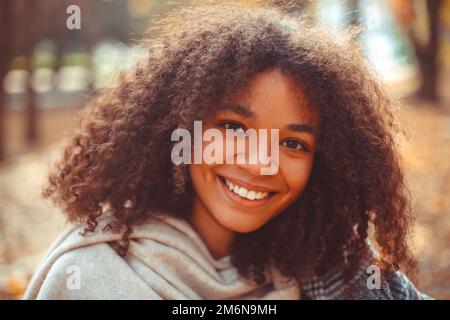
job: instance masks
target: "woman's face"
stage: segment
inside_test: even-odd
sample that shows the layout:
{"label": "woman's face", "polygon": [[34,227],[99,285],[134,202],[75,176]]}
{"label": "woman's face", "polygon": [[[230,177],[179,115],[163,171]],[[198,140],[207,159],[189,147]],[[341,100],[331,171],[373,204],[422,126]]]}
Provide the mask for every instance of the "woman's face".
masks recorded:
{"label": "woman's face", "polygon": [[[203,130],[214,128],[220,130],[225,138],[225,129],[244,130],[251,128],[257,130],[266,129],[268,134],[266,148],[270,157],[271,144],[270,129],[279,129],[279,160],[277,173],[263,176],[261,168],[269,166],[258,161],[250,163],[249,156],[250,148],[246,148],[246,164],[237,164],[237,148],[227,154],[224,149],[222,163],[210,164],[204,162],[190,165],[190,173],[195,193],[194,206],[208,213],[222,226],[235,232],[245,233],[255,231],[284,210],[299,197],[306,185],[312,169],[318,128],[315,113],[311,110],[303,90],[295,84],[293,79],[285,76],[279,71],[275,69],[260,74],[253,79],[249,88],[237,94],[225,104],[223,111],[203,121]],[[203,142],[204,149],[210,142]],[[261,142],[258,138],[258,149]]]}

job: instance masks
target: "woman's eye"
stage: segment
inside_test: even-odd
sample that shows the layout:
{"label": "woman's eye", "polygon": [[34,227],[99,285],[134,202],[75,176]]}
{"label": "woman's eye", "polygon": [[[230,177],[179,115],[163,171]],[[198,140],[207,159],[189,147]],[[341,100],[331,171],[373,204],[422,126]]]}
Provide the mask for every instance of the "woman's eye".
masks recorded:
{"label": "woman's eye", "polygon": [[238,123],[232,122],[226,122],[221,125],[221,126],[226,129],[234,130],[236,134],[237,133],[245,133],[245,129],[246,130],[244,126]]}
{"label": "woman's eye", "polygon": [[307,149],[305,145],[298,141],[294,140],[287,140],[283,142],[282,141],[282,145],[288,148],[289,149],[299,151],[307,151]]}

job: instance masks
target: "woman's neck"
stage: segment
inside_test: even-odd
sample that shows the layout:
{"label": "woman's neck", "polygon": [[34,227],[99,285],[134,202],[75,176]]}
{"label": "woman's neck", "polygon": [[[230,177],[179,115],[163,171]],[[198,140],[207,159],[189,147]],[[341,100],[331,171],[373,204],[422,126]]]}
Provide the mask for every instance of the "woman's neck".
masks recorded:
{"label": "woman's neck", "polygon": [[232,241],[234,237],[234,232],[226,228],[220,224],[203,204],[196,196],[195,198],[191,213],[187,219],[193,228],[199,235],[209,250],[214,259],[219,259],[229,255]]}

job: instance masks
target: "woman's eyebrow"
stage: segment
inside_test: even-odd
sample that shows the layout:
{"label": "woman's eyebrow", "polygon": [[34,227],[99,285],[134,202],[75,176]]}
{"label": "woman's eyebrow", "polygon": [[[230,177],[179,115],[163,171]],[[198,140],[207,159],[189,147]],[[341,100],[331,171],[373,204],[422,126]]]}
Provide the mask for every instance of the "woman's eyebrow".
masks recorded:
{"label": "woman's eyebrow", "polygon": [[317,131],[315,127],[310,124],[304,123],[296,123],[294,124],[290,124],[286,126],[287,129],[291,131],[299,132],[303,133],[307,133],[311,134],[315,136],[317,135]]}
{"label": "woman's eyebrow", "polygon": [[256,114],[252,111],[251,111],[249,107],[244,106],[237,104],[228,104],[223,106],[223,111],[227,111],[228,110],[233,112],[243,117],[248,118],[255,118],[256,116]]}
{"label": "woman's eyebrow", "polygon": [[[229,105],[224,105],[223,110],[224,111],[230,111],[235,113],[243,117],[250,118],[256,118],[256,114],[248,107],[237,104],[227,104]],[[315,136],[317,135],[317,130],[313,125],[306,123],[293,123],[295,124],[290,124],[286,126],[287,129],[291,131],[311,134]]]}

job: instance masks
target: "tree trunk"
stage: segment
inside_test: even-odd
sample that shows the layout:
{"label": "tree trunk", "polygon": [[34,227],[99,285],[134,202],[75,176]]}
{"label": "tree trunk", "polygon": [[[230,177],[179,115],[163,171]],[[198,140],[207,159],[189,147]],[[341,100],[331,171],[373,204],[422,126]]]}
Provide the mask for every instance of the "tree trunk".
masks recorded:
{"label": "tree trunk", "polygon": [[12,5],[12,0],[2,0],[0,3],[0,72],[0,161],[4,159],[6,151],[5,142],[4,113],[6,102],[6,93],[4,89],[3,82],[7,72],[8,72],[10,60],[10,53],[12,36],[11,35],[13,29],[11,25],[12,21],[11,19]]}
{"label": "tree trunk", "polygon": [[421,43],[416,39],[415,35],[410,35],[415,48],[418,64],[420,76],[420,84],[417,93],[417,97],[424,100],[435,102],[439,100],[438,87],[437,88],[439,74],[438,61],[438,53],[440,42],[440,31],[439,12],[442,2],[441,0],[427,0],[428,30],[429,31],[428,40],[425,44]]}
{"label": "tree trunk", "polygon": [[[37,140],[37,120],[36,93],[29,83],[27,90],[26,97],[27,95],[26,110],[26,141],[30,144],[34,144]],[[29,74],[31,78],[31,69],[29,69]]]}
{"label": "tree trunk", "polygon": [[28,76],[26,98],[26,106],[25,115],[26,119],[25,124],[26,136],[26,140],[30,145],[36,142],[38,137],[37,132],[37,108],[36,103],[37,97],[36,93],[31,84],[31,81],[33,73],[33,51],[37,42],[38,26],[34,25],[37,6],[34,1],[28,3],[28,10],[22,16],[28,21],[24,21],[27,32],[27,41],[25,45],[25,54],[27,58],[27,66]]}

